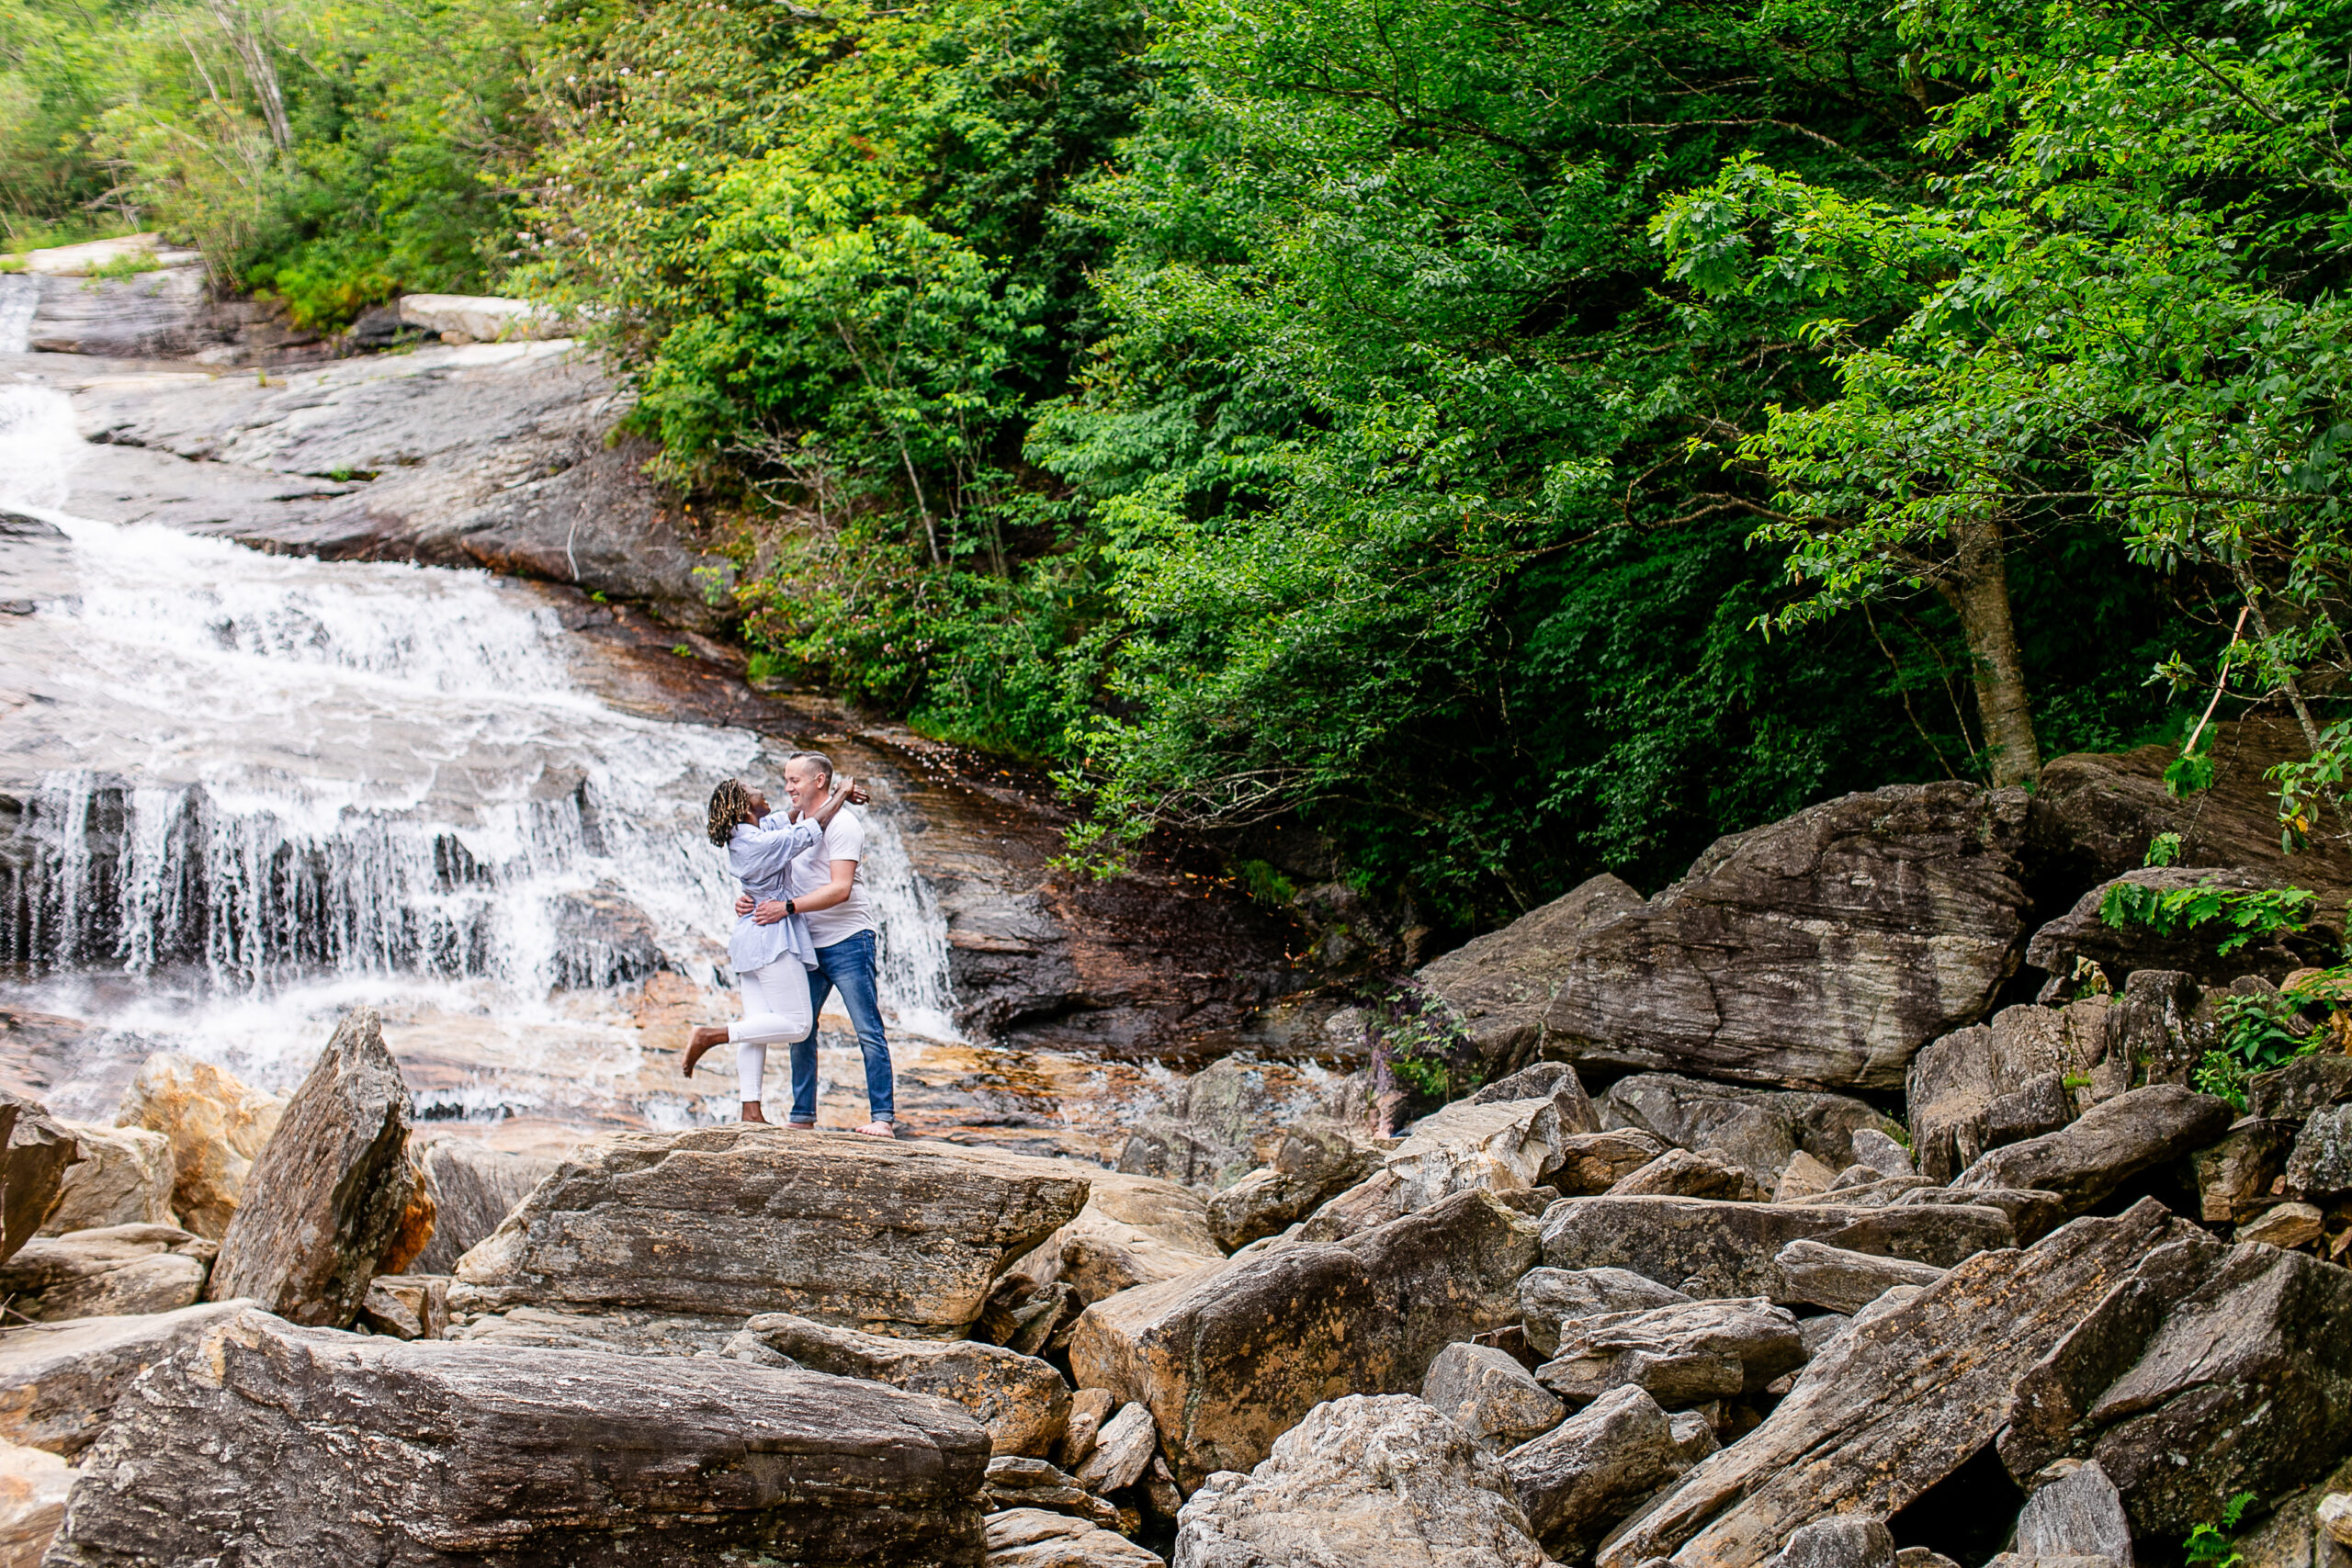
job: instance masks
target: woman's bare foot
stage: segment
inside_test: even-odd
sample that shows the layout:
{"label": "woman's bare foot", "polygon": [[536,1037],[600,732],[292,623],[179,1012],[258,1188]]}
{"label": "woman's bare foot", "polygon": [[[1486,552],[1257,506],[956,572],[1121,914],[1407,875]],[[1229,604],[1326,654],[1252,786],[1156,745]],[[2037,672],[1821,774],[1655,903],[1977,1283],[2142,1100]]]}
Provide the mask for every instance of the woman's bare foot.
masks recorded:
{"label": "woman's bare foot", "polygon": [[695,1029],[690,1038],[689,1047],[683,1060],[682,1076],[691,1077],[702,1056],[710,1049],[727,1040],[729,1032],[725,1026],[701,1026]]}
{"label": "woman's bare foot", "polygon": [[893,1122],[876,1120],[857,1130],[861,1134],[865,1136],[885,1139],[896,1139],[898,1135]]}
{"label": "woman's bare foot", "polygon": [[742,1102],[740,1119],[742,1122],[752,1123],[769,1124],[763,1112],[761,1101]]}

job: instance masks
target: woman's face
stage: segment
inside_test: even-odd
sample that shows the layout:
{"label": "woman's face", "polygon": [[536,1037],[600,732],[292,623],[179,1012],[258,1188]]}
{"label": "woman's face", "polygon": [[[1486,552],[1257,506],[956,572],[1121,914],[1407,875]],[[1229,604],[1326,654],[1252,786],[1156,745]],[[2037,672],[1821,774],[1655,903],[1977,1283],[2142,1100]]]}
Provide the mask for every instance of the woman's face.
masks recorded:
{"label": "woman's face", "polygon": [[747,786],[748,805],[755,819],[762,818],[770,814],[770,807],[763,791],[754,786]]}

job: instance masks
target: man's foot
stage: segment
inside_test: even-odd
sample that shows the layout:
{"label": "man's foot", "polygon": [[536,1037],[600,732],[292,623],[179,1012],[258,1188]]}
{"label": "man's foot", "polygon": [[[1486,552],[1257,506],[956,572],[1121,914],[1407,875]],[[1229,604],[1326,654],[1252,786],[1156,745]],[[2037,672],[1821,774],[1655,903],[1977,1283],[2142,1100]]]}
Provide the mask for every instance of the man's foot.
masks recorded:
{"label": "man's foot", "polygon": [[869,1137],[895,1140],[898,1136],[894,1122],[876,1120],[857,1130],[861,1134]]}
{"label": "man's foot", "polygon": [[760,1102],[753,1101],[741,1103],[740,1121],[748,1123],[768,1124]]}
{"label": "man's foot", "polygon": [[693,1076],[698,1062],[707,1051],[728,1039],[728,1029],[724,1026],[701,1026],[694,1030],[682,1066],[683,1076]]}

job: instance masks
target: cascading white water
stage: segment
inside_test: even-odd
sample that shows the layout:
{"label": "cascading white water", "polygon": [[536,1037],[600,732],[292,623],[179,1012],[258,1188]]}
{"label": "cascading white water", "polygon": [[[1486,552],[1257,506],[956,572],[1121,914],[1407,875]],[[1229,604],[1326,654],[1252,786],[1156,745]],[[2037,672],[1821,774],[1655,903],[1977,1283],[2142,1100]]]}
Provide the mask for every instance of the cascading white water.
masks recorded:
{"label": "cascading white water", "polygon": [[[28,977],[15,995],[209,1055],[280,1089],[317,1049],[323,1014],[354,999],[392,1000],[447,1032],[476,1026],[464,1078],[439,1090],[445,1113],[493,1112],[602,1093],[639,1069],[618,989],[662,967],[704,984],[718,980],[734,886],[702,829],[709,788],[728,774],[770,775],[780,760],[747,731],[645,719],[615,710],[578,686],[555,615],[529,592],[475,572],[272,557],[161,528],[92,523],[60,512],[77,444],[65,398],[44,389],[0,386],[0,506],[35,521],[0,524],[0,597],[19,612],[0,617],[0,953]],[[901,1029],[953,1037],[944,920],[882,809],[869,812],[868,888],[885,925],[884,1001]],[[641,1111],[682,1121],[684,1104]]]}
{"label": "cascading white water", "polygon": [[27,351],[40,297],[40,282],[35,276],[17,275],[0,275],[0,354],[20,354]]}

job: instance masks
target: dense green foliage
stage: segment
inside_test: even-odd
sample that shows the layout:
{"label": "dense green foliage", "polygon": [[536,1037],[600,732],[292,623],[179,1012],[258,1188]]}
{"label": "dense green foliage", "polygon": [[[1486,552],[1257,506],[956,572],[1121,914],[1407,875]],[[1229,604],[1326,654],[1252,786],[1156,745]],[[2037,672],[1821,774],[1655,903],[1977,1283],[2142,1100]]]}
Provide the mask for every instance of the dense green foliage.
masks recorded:
{"label": "dense green foliage", "polygon": [[2322,744],[2288,790],[2332,811],[2349,730],[2325,745],[2335,630],[2342,264],[2344,6],[1990,6],[1973,0],[922,0],[906,7],[708,0],[464,0],[418,13],[365,0],[281,8],[0,0],[0,43],[17,64],[0,105],[0,195],[25,224],[131,210],[201,240],[221,272],[327,323],[403,288],[528,289],[575,309],[633,384],[662,477],[731,530],[747,630],[766,659],[945,735],[1048,764],[1091,808],[1076,848],[1101,861],[1151,827],[1318,829],[1370,889],[1408,891],[1444,924],[1491,921],[1606,868],[1655,886],[1712,839],[1844,789],[1938,775],[2030,779],[2038,756],[2184,735],[2222,671],[2234,697],[2288,696]]}

